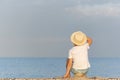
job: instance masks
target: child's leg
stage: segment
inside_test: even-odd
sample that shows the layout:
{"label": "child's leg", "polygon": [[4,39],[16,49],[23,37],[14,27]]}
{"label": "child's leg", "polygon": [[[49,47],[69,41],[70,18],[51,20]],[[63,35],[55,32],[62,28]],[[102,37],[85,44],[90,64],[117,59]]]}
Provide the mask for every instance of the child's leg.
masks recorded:
{"label": "child's leg", "polygon": [[78,73],[74,74],[74,77],[77,78],[82,77],[86,77],[86,74],[81,73]]}

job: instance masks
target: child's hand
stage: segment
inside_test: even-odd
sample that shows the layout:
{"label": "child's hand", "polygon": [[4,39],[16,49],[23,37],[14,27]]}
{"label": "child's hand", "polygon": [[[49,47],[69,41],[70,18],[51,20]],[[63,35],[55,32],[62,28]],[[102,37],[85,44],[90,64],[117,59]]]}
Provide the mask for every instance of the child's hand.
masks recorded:
{"label": "child's hand", "polygon": [[87,41],[89,45],[89,47],[92,43],[92,39],[89,37],[87,37]]}
{"label": "child's hand", "polygon": [[63,77],[64,78],[70,78],[72,76],[70,74],[68,75],[65,74]]}

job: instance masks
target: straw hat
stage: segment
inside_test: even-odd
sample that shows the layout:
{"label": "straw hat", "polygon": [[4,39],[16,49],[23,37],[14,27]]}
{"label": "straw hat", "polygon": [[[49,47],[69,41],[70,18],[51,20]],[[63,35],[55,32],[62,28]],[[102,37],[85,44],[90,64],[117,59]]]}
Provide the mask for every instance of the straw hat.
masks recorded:
{"label": "straw hat", "polygon": [[82,32],[80,31],[76,31],[78,32],[74,32],[71,36],[71,42],[79,46],[80,46],[86,43],[87,39],[86,35]]}

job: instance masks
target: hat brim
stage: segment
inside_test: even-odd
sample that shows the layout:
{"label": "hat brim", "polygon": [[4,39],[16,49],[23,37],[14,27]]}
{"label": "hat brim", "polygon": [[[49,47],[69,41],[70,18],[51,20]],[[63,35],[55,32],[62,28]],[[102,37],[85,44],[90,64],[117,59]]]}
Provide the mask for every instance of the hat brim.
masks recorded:
{"label": "hat brim", "polygon": [[[71,36],[71,42],[76,45],[80,46],[86,43],[87,39],[87,38],[85,34],[79,31],[77,31],[79,32],[74,32]],[[76,33],[79,33],[80,32],[81,35],[83,36],[82,41],[77,41],[75,38]]]}

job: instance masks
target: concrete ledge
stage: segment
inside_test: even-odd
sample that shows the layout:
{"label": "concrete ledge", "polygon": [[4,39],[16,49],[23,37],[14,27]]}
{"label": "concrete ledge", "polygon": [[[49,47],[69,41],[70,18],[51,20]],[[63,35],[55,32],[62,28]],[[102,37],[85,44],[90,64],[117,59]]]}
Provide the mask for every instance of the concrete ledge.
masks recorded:
{"label": "concrete ledge", "polygon": [[71,78],[67,79],[59,78],[0,78],[0,80],[120,80],[120,78],[105,78],[97,77],[94,77],[90,78]]}

